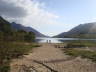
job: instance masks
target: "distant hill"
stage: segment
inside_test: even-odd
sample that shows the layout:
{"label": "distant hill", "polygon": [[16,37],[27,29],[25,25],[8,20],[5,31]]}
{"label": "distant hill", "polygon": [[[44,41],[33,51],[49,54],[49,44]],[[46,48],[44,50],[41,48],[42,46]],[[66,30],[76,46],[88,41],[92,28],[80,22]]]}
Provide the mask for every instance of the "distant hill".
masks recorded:
{"label": "distant hill", "polygon": [[11,25],[13,29],[19,30],[23,30],[29,32],[30,31],[35,33],[36,37],[48,37],[44,35],[33,28],[31,27],[26,27],[20,24],[18,24],[14,22],[12,22]]}
{"label": "distant hill", "polygon": [[81,24],[79,25],[67,32],[64,32],[53,37],[65,38],[63,37],[73,37],[86,38],[96,38],[96,22],[92,23]]}
{"label": "distant hill", "polygon": [[11,31],[11,29],[16,30],[23,30],[27,32],[31,32],[30,31],[34,33],[35,33],[36,37],[49,37],[47,36],[46,36],[38,31],[31,27],[25,27],[24,25],[18,24],[14,22],[11,23],[6,20],[2,17],[0,15],[0,31],[5,32],[7,33]]}
{"label": "distant hill", "polygon": [[10,42],[13,41],[18,41],[23,42],[21,41],[26,42],[34,42],[35,40],[36,35],[35,34],[34,32],[28,32],[21,29],[19,30],[20,29],[17,30],[12,27],[11,23],[6,20],[2,17],[0,15],[0,42],[3,41],[3,42],[10,41]]}

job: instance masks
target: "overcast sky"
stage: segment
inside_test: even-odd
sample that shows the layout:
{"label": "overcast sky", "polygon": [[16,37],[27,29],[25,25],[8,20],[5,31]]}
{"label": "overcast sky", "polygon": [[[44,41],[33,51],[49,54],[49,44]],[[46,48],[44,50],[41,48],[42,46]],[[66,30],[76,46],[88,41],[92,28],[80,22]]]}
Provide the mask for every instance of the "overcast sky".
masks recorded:
{"label": "overcast sky", "polygon": [[32,27],[44,34],[47,35],[51,36],[56,35],[62,32],[65,32],[80,24],[91,22],[96,22],[96,0],[0,0],[0,15],[2,16],[11,22],[13,22],[13,21],[17,23],[23,24],[23,25]]}

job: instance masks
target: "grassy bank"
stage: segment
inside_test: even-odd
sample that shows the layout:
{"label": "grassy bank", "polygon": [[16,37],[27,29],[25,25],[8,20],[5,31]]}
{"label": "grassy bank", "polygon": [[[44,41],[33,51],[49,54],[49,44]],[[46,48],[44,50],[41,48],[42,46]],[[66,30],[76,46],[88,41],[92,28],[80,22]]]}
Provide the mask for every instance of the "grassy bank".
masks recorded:
{"label": "grassy bank", "polygon": [[[64,52],[68,55],[76,57],[81,56],[79,57],[86,58],[91,59],[91,60],[96,62],[96,50],[95,49],[91,50],[93,49],[91,48],[96,48],[96,42],[92,41],[69,41],[71,42],[67,42],[65,47]],[[90,50],[85,50],[88,49]]]}
{"label": "grassy bank", "polygon": [[27,53],[31,51],[29,50],[32,50],[32,48],[36,47],[40,46],[39,45],[32,43],[28,43],[22,42],[18,43],[20,42],[0,42],[0,72],[8,72],[10,69],[10,65],[9,67],[10,61],[11,59],[18,58],[25,54],[29,54]]}
{"label": "grassy bank", "polygon": [[65,42],[66,44],[66,48],[70,48],[81,47],[96,47],[96,42],[95,41],[91,41],[81,40],[77,40],[75,41],[71,41]]}
{"label": "grassy bank", "polygon": [[70,49],[65,49],[64,52],[68,55],[76,57],[81,56],[79,57],[86,58],[91,59],[91,60],[96,62],[96,51],[88,51],[75,49],[70,48],[72,49],[68,48]]}
{"label": "grassy bank", "polygon": [[[92,61],[96,61],[96,50],[94,49],[95,50],[90,49],[94,47],[95,49],[96,47],[96,42],[92,41],[83,41],[77,40],[79,41],[73,41],[67,42],[65,47],[64,52],[68,55],[76,57],[81,56],[79,57],[91,59]],[[90,50],[85,50],[88,49]]]}

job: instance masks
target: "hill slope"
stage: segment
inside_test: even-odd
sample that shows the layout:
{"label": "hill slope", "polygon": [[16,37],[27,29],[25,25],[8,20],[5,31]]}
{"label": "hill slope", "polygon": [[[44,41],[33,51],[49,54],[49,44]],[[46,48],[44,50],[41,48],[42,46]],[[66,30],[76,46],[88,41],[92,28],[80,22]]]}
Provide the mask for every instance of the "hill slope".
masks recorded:
{"label": "hill slope", "polygon": [[26,27],[20,24],[17,24],[14,22],[11,23],[12,28],[16,29],[17,30],[23,30],[29,32],[30,31],[35,33],[36,37],[48,37],[44,35],[39,32],[33,28],[31,27]]}
{"label": "hill slope", "polygon": [[14,22],[11,23],[6,20],[0,16],[0,31],[6,32],[6,33],[11,31],[11,29],[15,30],[13,29],[19,30],[23,30],[27,32],[31,32],[30,31],[34,33],[35,33],[36,37],[49,37],[47,36],[46,36],[34,29],[35,28],[30,27],[26,27],[20,24],[18,24]]}
{"label": "hill slope", "polygon": [[10,31],[11,31],[11,26],[9,22],[4,19],[0,16],[0,32],[6,32],[6,33]]}
{"label": "hill slope", "polygon": [[95,23],[91,23],[81,24],[79,25],[67,32],[64,32],[58,35],[54,36],[55,37],[62,37],[60,38],[69,37],[78,37],[82,38],[80,37],[85,38],[93,38],[91,37],[95,38],[94,37],[96,38],[96,23],[94,22]]}

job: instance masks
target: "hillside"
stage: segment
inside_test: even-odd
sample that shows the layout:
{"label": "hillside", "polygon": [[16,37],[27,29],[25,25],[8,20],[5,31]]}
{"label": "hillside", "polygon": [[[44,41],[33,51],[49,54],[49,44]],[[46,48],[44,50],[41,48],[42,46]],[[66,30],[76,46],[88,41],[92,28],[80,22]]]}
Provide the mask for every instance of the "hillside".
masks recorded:
{"label": "hillside", "polygon": [[11,31],[11,26],[9,22],[4,19],[0,16],[0,32],[6,32],[6,33],[10,31]]}
{"label": "hillside", "polygon": [[30,40],[30,42],[35,41],[35,36],[36,36],[34,32],[26,31],[22,30],[24,29],[19,29],[17,30],[14,28],[13,27],[10,22],[9,22],[2,17],[0,15],[0,40],[3,41],[25,41],[29,42]]}
{"label": "hillside", "polygon": [[12,59],[18,58],[29,52],[31,49],[32,51],[32,48],[36,46],[34,42],[35,42],[35,34],[32,32],[27,32],[23,30],[16,30],[12,28],[10,22],[9,22],[2,17],[0,17],[0,72],[10,72],[10,63]]}
{"label": "hillside", "polygon": [[19,30],[23,30],[29,32],[30,32],[30,31],[35,33],[36,37],[48,37],[44,35],[33,28],[31,27],[26,27],[20,24],[18,24],[14,22],[12,22],[11,25],[13,29]]}
{"label": "hillside", "polygon": [[81,24],[75,27],[69,31],[68,32],[64,32],[53,37],[62,37],[60,38],[69,37],[73,37],[86,38],[96,38],[96,23],[94,22],[95,23],[91,23]]}

